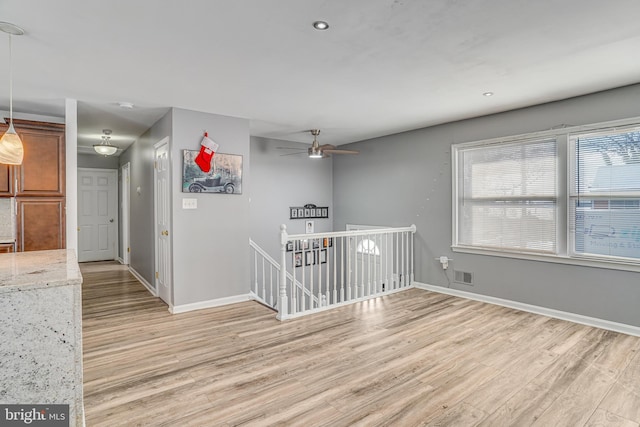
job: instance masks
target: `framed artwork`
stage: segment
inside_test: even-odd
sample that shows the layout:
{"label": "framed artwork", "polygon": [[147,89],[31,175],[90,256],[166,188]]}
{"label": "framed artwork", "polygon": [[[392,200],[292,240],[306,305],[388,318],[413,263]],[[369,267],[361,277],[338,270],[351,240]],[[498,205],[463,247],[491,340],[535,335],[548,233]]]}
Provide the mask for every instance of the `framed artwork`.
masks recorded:
{"label": "framed artwork", "polygon": [[303,252],[295,252],[293,256],[293,263],[295,267],[300,267],[302,266],[302,262]]}
{"label": "framed artwork", "polygon": [[313,251],[306,251],[305,253],[304,251],[305,261],[305,266],[309,266],[315,264],[315,252]]}
{"label": "framed artwork", "polygon": [[296,241],[296,245],[295,249],[299,251],[309,250],[309,244],[308,240],[304,239],[306,240],[300,240]]}
{"label": "framed artwork", "polygon": [[322,247],[325,248],[334,246],[333,245],[333,238],[325,238],[327,237],[323,238],[323,243]]}
{"label": "framed artwork", "polygon": [[305,231],[307,234],[311,234],[314,233],[314,221],[310,220],[306,220],[308,221],[305,221]]}
{"label": "framed artwork", "polygon": [[294,249],[294,242],[292,241],[288,241],[286,244],[286,251],[288,252],[292,252]]}
{"label": "framed artwork", "polygon": [[329,218],[328,211],[328,207],[318,207],[313,204],[308,204],[302,207],[289,207],[290,211],[290,219],[297,219],[320,218]]}
{"label": "framed artwork", "polygon": [[191,193],[212,193],[235,194],[242,194],[242,169],[243,157],[239,155],[219,153],[215,153],[212,160],[211,170],[207,173],[203,172],[194,161],[200,151],[194,150],[183,150],[183,173],[182,192]]}
{"label": "framed artwork", "polygon": [[327,262],[327,249],[323,249],[319,251],[320,264],[326,264]]}
{"label": "framed artwork", "polygon": [[320,239],[313,239],[312,242],[312,247],[313,249],[317,249],[320,248]]}

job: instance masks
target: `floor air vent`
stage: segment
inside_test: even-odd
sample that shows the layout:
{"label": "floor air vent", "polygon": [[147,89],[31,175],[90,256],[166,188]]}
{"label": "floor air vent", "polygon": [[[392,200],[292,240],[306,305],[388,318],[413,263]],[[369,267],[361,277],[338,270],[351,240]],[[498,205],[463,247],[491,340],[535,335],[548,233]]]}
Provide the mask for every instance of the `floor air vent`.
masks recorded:
{"label": "floor air vent", "polygon": [[469,285],[473,285],[473,277],[472,273],[455,270],[454,271],[454,280],[455,282],[464,284]]}

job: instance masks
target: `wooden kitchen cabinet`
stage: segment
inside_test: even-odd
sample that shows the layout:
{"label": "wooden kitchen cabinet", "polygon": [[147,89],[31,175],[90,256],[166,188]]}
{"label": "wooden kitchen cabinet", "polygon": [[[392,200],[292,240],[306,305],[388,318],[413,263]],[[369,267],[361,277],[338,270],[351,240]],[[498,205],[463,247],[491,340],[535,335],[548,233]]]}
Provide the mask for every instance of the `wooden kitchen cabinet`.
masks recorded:
{"label": "wooden kitchen cabinet", "polygon": [[30,197],[16,198],[17,212],[17,252],[28,251],[45,250],[65,248],[65,242],[66,238],[65,225],[66,221],[65,214],[65,204],[64,199],[58,198]]}
{"label": "wooden kitchen cabinet", "polygon": [[[64,197],[66,180],[65,167],[65,151],[64,124],[38,122],[14,119],[14,126],[23,143],[24,149],[24,157],[22,165],[11,166],[7,165],[0,165],[0,195],[11,196]],[[4,133],[8,126],[3,124],[0,128],[0,132]]]}
{"label": "wooden kitchen cabinet", "polygon": [[[16,197],[16,252],[66,248],[65,220],[65,191],[66,177],[65,128],[64,124],[39,122],[14,119],[14,127],[22,140],[24,148],[24,159],[21,165],[8,165],[0,164],[0,197]],[[3,122],[0,126],[0,135],[6,131],[9,125]]]}
{"label": "wooden kitchen cabinet", "polygon": [[0,197],[5,196],[10,197],[14,195],[13,188],[13,167],[9,165],[4,164],[0,164]]}

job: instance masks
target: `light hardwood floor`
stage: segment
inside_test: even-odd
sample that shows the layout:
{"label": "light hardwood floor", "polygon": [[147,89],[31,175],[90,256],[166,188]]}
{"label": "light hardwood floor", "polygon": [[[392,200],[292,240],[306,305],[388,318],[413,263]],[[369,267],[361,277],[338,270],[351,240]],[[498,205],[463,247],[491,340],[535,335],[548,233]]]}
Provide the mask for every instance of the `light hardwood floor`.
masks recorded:
{"label": "light hardwood floor", "polygon": [[297,426],[411,426],[424,425],[457,426],[638,426],[640,422],[640,339],[511,309],[415,289],[288,322],[278,322],[270,309],[253,302],[173,315],[125,269],[96,263],[81,266],[84,275],[83,294],[84,395],[87,426],[124,426],[147,425],[180,426],[292,425]]}

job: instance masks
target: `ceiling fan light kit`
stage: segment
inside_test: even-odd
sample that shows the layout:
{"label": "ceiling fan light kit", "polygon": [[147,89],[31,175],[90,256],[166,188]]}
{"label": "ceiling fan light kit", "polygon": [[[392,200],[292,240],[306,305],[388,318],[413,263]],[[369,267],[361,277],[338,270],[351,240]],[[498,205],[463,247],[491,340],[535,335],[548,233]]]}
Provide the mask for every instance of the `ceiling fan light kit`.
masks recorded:
{"label": "ceiling fan light kit", "polygon": [[281,156],[285,156],[302,154],[306,151],[309,158],[315,159],[322,158],[328,158],[332,154],[359,154],[359,151],[355,150],[348,150],[338,149],[335,145],[327,144],[320,145],[317,138],[320,133],[320,129],[313,129],[309,131],[314,137],[312,144],[307,150],[289,147],[277,147],[278,149],[287,150],[300,150],[300,152],[289,154],[284,154]]}

